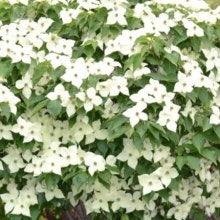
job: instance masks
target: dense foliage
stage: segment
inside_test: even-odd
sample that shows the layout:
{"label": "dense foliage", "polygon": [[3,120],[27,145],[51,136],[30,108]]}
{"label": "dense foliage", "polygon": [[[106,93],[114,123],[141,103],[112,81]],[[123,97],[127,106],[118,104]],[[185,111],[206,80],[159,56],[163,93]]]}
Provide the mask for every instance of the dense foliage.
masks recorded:
{"label": "dense foliage", "polygon": [[206,217],[219,215],[220,205],[220,23],[220,6],[212,10],[204,1],[192,0],[158,0],[148,1],[110,0],[2,0],[0,4],[0,165],[0,200],[3,205],[4,216],[12,220],[38,220],[44,209],[56,209],[57,215],[71,205],[75,206],[80,199],[93,220],[100,216],[104,219],[146,219],[174,219],[179,220],[195,217],[200,220]]}

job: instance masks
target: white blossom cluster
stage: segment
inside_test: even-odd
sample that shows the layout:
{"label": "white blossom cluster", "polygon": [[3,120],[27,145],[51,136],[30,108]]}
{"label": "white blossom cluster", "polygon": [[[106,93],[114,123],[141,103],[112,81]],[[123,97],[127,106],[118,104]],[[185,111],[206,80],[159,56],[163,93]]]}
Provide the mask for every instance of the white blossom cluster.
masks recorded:
{"label": "white blossom cluster", "polygon": [[75,206],[79,199],[83,201],[88,214],[95,215],[101,214],[110,216],[123,215],[135,219],[153,219],[159,216],[169,219],[182,220],[194,215],[195,210],[201,210],[207,216],[213,216],[220,207],[220,145],[220,6],[213,10],[204,1],[194,0],[154,0],[141,3],[124,0],[5,0],[0,4],[5,13],[0,14],[0,167],[0,203],[4,204],[5,216],[22,215],[33,219],[34,210],[40,212],[47,202],[59,207],[65,201]]}

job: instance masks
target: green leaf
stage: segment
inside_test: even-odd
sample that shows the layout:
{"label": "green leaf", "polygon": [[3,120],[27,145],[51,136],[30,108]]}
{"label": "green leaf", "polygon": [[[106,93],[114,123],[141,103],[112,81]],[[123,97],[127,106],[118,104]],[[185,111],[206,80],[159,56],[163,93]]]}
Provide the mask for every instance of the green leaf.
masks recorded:
{"label": "green leaf", "polygon": [[201,167],[200,166],[200,162],[199,158],[192,156],[186,156],[186,164],[192,169],[196,171],[200,171]]}
{"label": "green leaf", "polygon": [[164,49],[164,45],[165,43],[160,39],[162,38],[154,38],[154,41],[152,42],[151,43],[153,47],[153,49],[155,53],[159,58]]}
{"label": "green leaf", "polygon": [[11,60],[10,62],[10,60],[6,60],[4,61],[0,61],[0,77],[4,79],[5,78],[7,78],[12,70]]}
{"label": "green leaf", "polygon": [[171,140],[169,141],[171,141],[175,144],[177,144],[175,145],[179,144],[180,139],[180,135],[176,132],[175,132],[168,130],[166,132],[167,137]]}
{"label": "green leaf", "polygon": [[173,76],[177,78],[176,74],[177,70],[177,67],[171,62],[167,59],[164,59],[163,66],[163,70],[168,74],[166,75],[170,75]]}
{"label": "green leaf", "polygon": [[163,56],[173,64],[176,66],[180,58],[179,54],[175,52],[171,52],[173,53],[167,53]]}
{"label": "green leaf", "polygon": [[210,147],[206,147],[208,148],[203,148],[200,153],[201,153],[202,156],[211,161],[215,164],[216,164],[218,157],[220,154],[220,150]]}
{"label": "green leaf", "polygon": [[90,177],[89,174],[83,171],[79,171],[72,179],[72,183],[77,190],[78,190],[86,183],[87,183]]}
{"label": "green leaf", "polygon": [[148,129],[149,128],[148,123],[138,123],[136,127],[135,128],[136,133],[137,132],[141,139],[143,138],[146,133]]}
{"label": "green leaf", "polygon": [[114,116],[104,123],[104,127],[105,127],[109,130],[113,130],[119,127],[124,124],[127,120],[127,117],[126,117],[122,115],[116,115]]}
{"label": "green leaf", "polygon": [[105,170],[103,171],[98,173],[98,177],[100,182],[107,188],[109,189],[110,187],[110,180],[112,176],[111,172],[109,170]]}
{"label": "green leaf", "polygon": [[168,201],[169,195],[169,191],[166,189],[162,189],[164,190],[161,190],[158,192],[159,196],[165,200],[166,201]]}
{"label": "green leaf", "polygon": [[192,37],[191,39],[191,43],[192,47],[195,52],[200,52],[201,43],[201,39],[197,37]]}
{"label": "green leaf", "polygon": [[181,156],[177,156],[176,160],[176,164],[179,170],[183,169],[182,168],[186,163],[186,157]]}
{"label": "green leaf", "polygon": [[55,83],[56,81],[56,80],[62,76],[64,72],[65,68],[62,66],[60,67],[58,67],[58,68],[54,70],[50,69],[52,70],[48,72],[51,77]]}
{"label": "green leaf", "polygon": [[106,131],[108,132],[108,135],[109,141],[113,140],[123,135],[129,130],[129,126],[125,125],[123,126],[117,127],[117,128],[110,130]]}
{"label": "green leaf", "polygon": [[206,140],[203,134],[199,133],[198,133],[194,135],[192,139],[192,142],[194,146],[195,146],[199,153],[200,153],[202,149],[204,146]]}
{"label": "green leaf", "polygon": [[84,47],[83,53],[88,57],[92,57],[95,52],[94,48],[90,45],[88,45]]}
{"label": "green leaf", "polygon": [[0,102],[0,111],[2,112],[2,116],[3,114],[6,118],[8,120],[11,114],[10,106],[6,103],[2,102],[1,104]]}
{"label": "green leaf", "polygon": [[40,63],[37,65],[36,66],[34,69],[32,79],[34,85],[41,79],[44,73],[52,71],[52,69],[49,63],[50,62],[43,62],[41,63]]}
{"label": "green leaf", "polygon": [[211,95],[207,89],[205,88],[201,88],[199,94],[199,96],[198,96],[201,102],[205,105],[207,105],[210,101],[212,96]]}
{"label": "green leaf", "polygon": [[220,125],[215,125],[214,124],[213,129],[216,135],[220,138]]}
{"label": "green leaf", "polygon": [[207,220],[207,218],[203,210],[200,209],[193,206],[192,205],[191,214],[194,218],[195,216],[195,219],[203,220]]}
{"label": "green leaf", "polygon": [[40,216],[42,213],[41,212],[41,208],[40,210],[39,205],[35,205],[30,207],[31,219],[34,220],[38,220]]}
{"label": "green leaf", "polygon": [[172,190],[178,191],[179,187],[179,180],[177,179],[172,179],[170,184],[169,184],[168,188]]}
{"label": "green leaf", "polygon": [[122,220],[130,220],[129,216],[126,214],[122,214],[121,218],[119,219]]}
{"label": "green leaf", "polygon": [[55,186],[56,188],[56,186],[60,179],[60,176],[57,175],[52,173],[47,173],[49,174],[45,174],[44,177],[45,183],[48,190],[53,189]]}
{"label": "green leaf", "polygon": [[75,176],[76,172],[76,167],[74,167],[72,166],[70,170],[69,169],[66,175],[64,175],[63,180],[65,182]]}
{"label": "green leaf", "polygon": [[140,151],[143,149],[143,140],[137,132],[134,132],[132,138],[133,136],[133,142],[136,148]]}
{"label": "green leaf", "polygon": [[198,171],[200,170],[200,162],[199,158],[192,156],[177,156],[176,163],[178,168],[181,170],[184,165],[186,165],[190,167],[192,169]]}
{"label": "green leaf", "polygon": [[47,105],[48,101],[49,103],[48,99],[46,99],[42,101],[37,104],[31,111],[30,115],[32,115],[32,116],[38,112]]}
{"label": "green leaf", "polygon": [[61,102],[58,100],[50,100],[47,104],[47,108],[49,113],[54,117],[58,116],[60,113],[62,109]]}

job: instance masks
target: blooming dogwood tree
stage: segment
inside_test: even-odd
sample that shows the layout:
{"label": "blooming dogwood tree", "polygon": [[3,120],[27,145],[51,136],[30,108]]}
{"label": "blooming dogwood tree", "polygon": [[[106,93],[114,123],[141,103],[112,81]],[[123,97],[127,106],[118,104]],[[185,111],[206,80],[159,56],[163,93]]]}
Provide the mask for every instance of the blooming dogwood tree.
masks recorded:
{"label": "blooming dogwood tree", "polygon": [[86,215],[93,219],[149,220],[168,219],[172,220],[218,218],[220,211],[220,64],[220,6],[212,8],[203,0],[55,0],[0,0],[0,198],[0,219],[17,220],[42,220],[46,213],[55,218],[64,219],[65,213],[76,215],[78,204],[84,204]]}

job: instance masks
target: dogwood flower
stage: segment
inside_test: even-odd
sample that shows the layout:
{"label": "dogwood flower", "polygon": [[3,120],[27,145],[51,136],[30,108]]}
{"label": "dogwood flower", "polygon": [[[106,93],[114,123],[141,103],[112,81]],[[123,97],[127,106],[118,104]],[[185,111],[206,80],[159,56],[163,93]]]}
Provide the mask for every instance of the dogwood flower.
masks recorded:
{"label": "dogwood flower", "polygon": [[42,168],[41,170],[42,164],[42,158],[34,155],[33,154],[31,162],[28,163],[25,167],[24,171],[28,173],[33,173],[33,176],[39,176],[42,172]]}
{"label": "dogwood flower", "polygon": [[67,24],[73,22],[71,21],[77,18],[77,17],[82,11],[78,6],[76,9],[68,8],[63,8],[60,12],[60,16],[62,20],[63,24]]}
{"label": "dogwood flower", "polygon": [[81,57],[73,61],[69,62],[69,66],[66,69],[64,73],[60,78],[67,82],[71,82],[71,84],[78,88],[82,85],[84,79],[86,79],[89,75],[88,69],[87,69],[85,60],[83,60],[85,59]]}
{"label": "dogwood flower", "polygon": [[115,114],[119,112],[119,104],[113,102],[111,99],[107,99],[107,101],[105,103],[104,107],[105,107],[104,111],[102,115],[103,118],[110,118],[115,115]]}
{"label": "dogwood flower", "polygon": [[86,111],[87,112],[91,111],[94,107],[95,106],[97,106],[101,104],[102,102],[102,100],[100,96],[96,95],[96,90],[92,87],[90,88],[88,88],[84,94],[84,92],[80,92],[76,94],[76,97],[80,99],[80,100],[84,102],[84,108]]}
{"label": "dogwood flower", "polygon": [[176,220],[182,220],[186,219],[186,218],[188,215],[191,209],[191,204],[187,203],[182,203],[184,204],[177,203],[175,207],[170,208],[167,213],[167,217],[169,218],[173,215],[174,215]]}
{"label": "dogwood flower", "polygon": [[212,113],[213,113],[210,117],[210,124],[212,124],[216,125],[220,124],[220,112],[219,107],[215,106],[210,107],[212,108]]}
{"label": "dogwood flower", "polygon": [[143,188],[143,195],[147,194],[153,191],[158,191],[164,188],[164,187],[160,179],[160,176],[155,173],[151,173],[153,174],[143,174],[138,176],[138,179],[139,183]]}
{"label": "dogwood flower", "polygon": [[160,179],[163,185],[166,187],[170,184],[172,179],[177,177],[179,175],[176,169],[172,167],[159,167],[158,169],[153,172],[154,173],[160,176]]}
{"label": "dogwood flower", "polygon": [[79,143],[84,137],[86,135],[92,134],[93,130],[90,124],[89,125],[89,120],[87,116],[81,117],[83,116],[78,116],[76,120],[76,122],[73,126],[72,128],[73,136],[76,141],[77,142]]}
{"label": "dogwood flower", "polygon": [[12,211],[17,203],[17,201],[19,193],[17,189],[16,188],[17,187],[15,183],[14,186],[15,188],[11,188],[9,192],[8,193],[4,193],[0,195],[0,197],[4,204],[4,209],[6,214],[7,214]]}
{"label": "dogwood flower", "polygon": [[100,120],[97,120],[92,123],[93,132],[87,135],[86,134],[86,138],[85,143],[87,144],[91,143],[95,141],[95,139],[101,140],[105,140],[106,139],[108,134],[107,135],[107,130],[105,129],[101,129],[101,124]]}
{"label": "dogwood flower", "polygon": [[33,87],[33,83],[31,79],[32,75],[30,71],[28,71],[22,78],[22,79],[16,81],[16,85],[15,83],[16,88],[21,89],[22,89],[22,93],[28,100],[30,97],[32,92],[31,90]]}
{"label": "dogwood flower", "polygon": [[105,170],[105,166],[106,164],[105,160],[101,155],[97,155],[97,154],[91,152],[87,152],[86,154],[85,152],[84,160],[85,164],[88,168],[88,172],[89,172],[91,176],[93,176],[95,172],[99,171],[103,171]]}
{"label": "dogwood flower", "polygon": [[112,85],[110,88],[110,96],[116,96],[120,93],[124,94],[125,95],[129,95],[129,91],[127,85],[128,85],[127,81],[128,80],[123,77],[119,76],[113,76],[111,81]]}
{"label": "dogwood flower", "polygon": [[204,36],[204,32],[203,29],[196,24],[192,21],[185,19],[183,21],[183,26],[186,28],[187,32],[187,36],[191,37],[194,36],[200,37]]}
{"label": "dogwood flower", "polygon": [[19,171],[19,169],[24,168],[26,164],[24,162],[22,156],[21,158],[21,154],[20,150],[19,150],[13,146],[7,148],[7,156],[6,154],[3,158],[2,156],[2,161],[6,164],[7,164],[9,169],[11,173],[15,173]]}
{"label": "dogwood flower", "polygon": [[147,121],[148,119],[148,115],[142,111],[145,109],[146,109],[146,104],[142,102],[140,103],[138,103],[134,106],[130,108],[129,108],[124,112],[123,113],[124,116],[128,117],[131,125],[133,127],[137,124],[138,124],[140,120]]}
{"label": "dogwood flower", "polygon": [[159,114],[159,119],[157,121],[158,124],[162,126],[166,126],[167,128],[168,129],[175,132],[177,128],[177,126],[176,122],[177,122],[179,118],[179,114],[178,111],[180,110],[180,106],[177,105],[172,103],[165,103],[168,104],[164,106],[162,110]]}
{"label": "dogwood flower", "polygon": [[65,105],[68,101],[70,97],[70,94],[69,93],[62,84],[59,84],[54,88],[54,92],[52,92],[48,93],[46,97],[51,100],[55,100],[59,99],[61,101],[61,105]]}
{"label": "dogwood flower", "polygon": [[18,215],[31,216],[30,210],[30,206],[34,205],[38,203],[36,193],[35,195],[35,191],[34,186],[29,187],[31,188],[23,188],[23,189],[19,191],[19,195],[16,201],[16,203],[11,213],[15,215]]}
{"label": "dogwood flower", "polygon": [[13,140],[12,134],[11,131],[12,126],[8,124],[9,125],[5,125],[0,122],[0,140],[3,139],[9,140]]}
{"label": "dogwood flower", "polygon": [[54,198],[60,198],[60,199],[64,198],[64,194],[63,193],[58,187],[59,186],[54,186],[54,187],[50,189],[49,190],[46,186],[45,182],[41,182],[43,183],[38,183],[36,187],[36,191],[39,193],[42,193],[42,191],[45,195],[45,197],[47,201],[51,201]]}
{"label": "dogwood flower", "polygon": [[217,69],[220,68],[220,57],[219,53],[220,54],[218,49],[217,48],[213,48],[209,50],[208,49],[204,49],[202,50],[204,54],[207,59],[206,63],[205,67],[206,65],[206,70],[209,71],[213,69],[215,66]]}
{"label": "dogwood flower", "polygon": [[127,22],[125,17],[126,9],[124,7],[118,6],[114,8],[108,13],[107,21],[106,24],[111,25],[116,24],[114,23],[119,23],[121,25],[127,25]]}
{"label": "dogwood flower", "polygon": [[118,153],[117,159],[121,161],[127,161],[129,167],[133,168],[134,169],[136,168],[138,161],[138,160],[140,157],[141,156],[139,151],[136,148],[133,143],[131,139],[125,138],[124,137],[123,142],[124,147],[121,153],[119,155]]}

